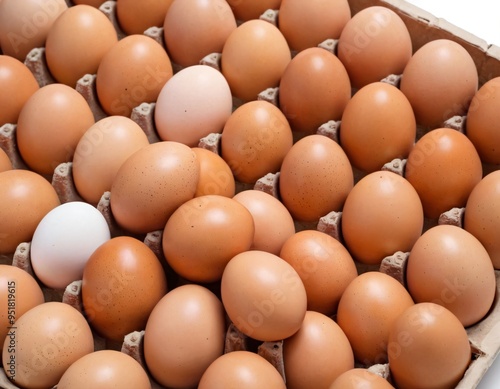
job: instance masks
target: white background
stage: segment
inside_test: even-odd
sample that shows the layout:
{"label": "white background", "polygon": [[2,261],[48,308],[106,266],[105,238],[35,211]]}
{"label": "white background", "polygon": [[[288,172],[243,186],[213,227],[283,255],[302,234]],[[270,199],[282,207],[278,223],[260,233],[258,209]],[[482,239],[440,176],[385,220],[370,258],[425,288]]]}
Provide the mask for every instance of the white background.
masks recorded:
{"label": "white background", "polygon": [[[500,46],[500,1],[496,0],[407,0],[407,2],[411,3],[429,12],[435,16],[445,19],[449,22],[483,39],[488,43]],[[477,389],[495,389],[500,388],[500,357],[498,357],[491,368],[488,371]]]}
{"label": "white background", "polygon": [[435,16],[445,19],[449,22],[483,39],[488,43],[500,46],[500,2],[496,0],[405,0],[429,12]]}

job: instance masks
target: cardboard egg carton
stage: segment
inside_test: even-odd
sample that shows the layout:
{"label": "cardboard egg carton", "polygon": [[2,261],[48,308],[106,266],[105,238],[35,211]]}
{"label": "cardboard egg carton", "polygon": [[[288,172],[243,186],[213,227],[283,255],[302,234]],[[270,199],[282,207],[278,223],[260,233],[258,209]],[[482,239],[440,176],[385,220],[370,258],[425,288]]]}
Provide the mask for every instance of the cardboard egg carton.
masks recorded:
{"label": "cardboard egg carton", "polygon": [[[471,55],[478,70],[480,84],[500,74],[500,48],[485,41],[425,11],[402,0],[348,0],[353,14],[368,6],[379,5],[393,9],[404,21],[411,35],[414,51],[430,40],[445,38],[459,42]],[[479,323],[467,329],[472,352],[472,359],[469,367],[457,388],[475,388],[500,351],[500,309],[499,305],[500,271],[496,271],[497,285],[497,295],[490,313]],[[283,376],[285,380],[282,349],[283,341],[261,343],[257,345],[229,323],[226,336],[225,351],[252,349],[260,354],[273,364]],[[81,200],[72,179],[72,162],[67,162],[58,166],[50,178],[62,202]],[[95,334],[95,350],[106,348],[118,349],[130,355],[145,366],[142,345],[144,331],[139,330],[126,336],[123,343],[112,344]],[[365,266],[358,264],[358,271],[379,270],[394,277],[404,285],[406,264],[409,253],[397,252],[383,260],[380,266]],[[154,124],[155,103],[143,103],[133,110],[131,117],[146,133],[151,143],[159,141]],[[342,241],[340,225],[343,212],[331,212],[314,223],[296,223],[296,229],[317,229]],[[62,292],[43,287],[47,301],[64,301],[83,312],[81,297],[81,281],[74,281]],[[44,55],[44,48],[36,48],[28,55],[25,62],[37,79],[41,86],[55,82],[48,70]],[[95,75],[88,74],[81,78],[75,87],[89,103],[96,121],[106,116],[99,104],[95,88]],[[15,144],[15,124],[6,124],[0,128],[0,147],[5,150],[16,168],[26,168]],[[279,198],[279,172],[267,174],[251,186],[237,183],[237,191],[253,188],[264,191]],[[12,257],[0,257],[0,263],[10,263],[33,274],[29,256],[29,241],[19,245]],[[462,226],[464,208],[447,211],[437,220],[425,220],[425,230],[437,224],[451,224]],[[110,206],[110,192],[105,192],[97,206],[108,222],[113,236],[125,234],[114,221]],[[161,231],[153,231],[146,235],[144,241],[157,255],[162,262]],[[113,23],[120,38],[125,36],[117,21],[115,11],[116,1],[105,1],[100,8]],[[329,121],[318,128],[317,133],[327,136],[338,142],[339,121]],[[220,134],[211,134],[200,140],[199,146],[218,153],[220,149]],[[382,168],[404,176],[405,160],[387,161]],[[262,92],[258,98],[278,105],[279,88],[271,88]],[[463,132],[466,117],[452,117],[442,125]],[[220,53],[213,53],[203,59],[200,63],[218,68],[220,61]],[[164,45],[162,28],[152,27],[144,33]],[[368,367],[390,381],[390,367],[386,364]],[[279,15],[277,11],[269,10],[260,18],[275,24]],[[0,388],[11,389],[18,388],[8,381],[0,368]],[[332,52],[336,50],[336,40],[328,39],[319,46]],[[397,86],[401,75],[389,75],[384,81]],[[364,174],[355,170],[355,181],[359,180]],[[484,166],[485,174],[497,167]],[[156,389],[162,388],[152,380],[152,387]],[[236,99],[233,104],[237,107],[241,102]],[[174,71],[180,70],[180,66],[174,65]],[[73,4],[68,0],[68,6]]]}

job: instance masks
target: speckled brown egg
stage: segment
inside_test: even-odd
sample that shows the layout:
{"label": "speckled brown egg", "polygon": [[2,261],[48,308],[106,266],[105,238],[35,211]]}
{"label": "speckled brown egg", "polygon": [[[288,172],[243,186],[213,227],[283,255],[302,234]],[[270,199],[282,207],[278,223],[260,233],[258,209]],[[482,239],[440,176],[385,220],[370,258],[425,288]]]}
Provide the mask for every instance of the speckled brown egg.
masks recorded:
{"label": "speckled brown egg", "polygon": [[163,229],[170,215],[183,203],[193,198],[196,192],[200,173],[200,166],[195,153],[186,145],[171,141],[164,141],[147,145],[133,154],[122,164],[115,177],[112,184],[110,202],[112,213],[118,224],[127,230],[136,233],[146,233]]}
{"label": "speckled brown egg", "polygon": [[150,103],[155,102],[163,86],[173,75],[172,63],[167,53],[160,43],[149,37],[141,34],[132,34],[123,38],[110,48],[101,61],[97,70],[96,83],[97,97],[104,111],[109,115],[120,115],[129,117],[133,108],[145,102]]}
{"label": "speckled brown egg", "polygon": [[304,137],[295,143],[285,157],[281,167],[279,181],[279,193],[284,204],[293,216],[295,220],[309,222],[313,222],[332,211],[341,211],[348,194],[352,188],[354,183],[353,170],[346,154],[336,142],[326,136],[314,134]]}
{"label": "speckled brown egg", "polygon": [[0,220],[0,253],[5,254],[13,253],[19,244],[25,242],[29,242],[32,238],[38,224],[47,213],[60,204],[59,198],[53,186],[45,178],[38,174],[27,170],[22,170],[17,169],[5,171],[0,173],[0,197],[2,201],[0,204],[0,208],[2,216]]}
{"label": "speckled brown egg", "polygon": [[[16,340],[16,344],[11,348],[9,343],[4,344],[3,353],[4,369],[7,375],[11,374],[15,375],[10,382],[27,389],[51,388],[58,383],[65,371],[78,359],[94,351],[94,341],[92,332],[84,316],[76,309],[68,304],[54,301],[35,306],[22,315],[15,323],[16,328],[12,330],[12,335]],[[12,369],[13,373],[9,373],[8,369]],[[7,361],[13,361],[10,366]]]}
{"label": "speckled brown egg", "polygon": [[236,181],[252,184],[268,173],[279,172],[283,159],[293,145],[293,135],[289,124],[283,113],[274,105],[266,101],[249,101],[236,109],[227,120],[222,131],[221,142],[221,156],[230,166]]}
{"label": "speckled brown egg", "polygon": [[117,341],[122,341],[124,336],[134,331],[140,331],[144,329],[149,315],[156,304],[167,292],[167,280],[159,259],[145,243],[132,237],[122,236],[111,239],[98,247],[90,257],[84,268],[82,283],[82,301],[85,313],[93,329],[106,338]]}

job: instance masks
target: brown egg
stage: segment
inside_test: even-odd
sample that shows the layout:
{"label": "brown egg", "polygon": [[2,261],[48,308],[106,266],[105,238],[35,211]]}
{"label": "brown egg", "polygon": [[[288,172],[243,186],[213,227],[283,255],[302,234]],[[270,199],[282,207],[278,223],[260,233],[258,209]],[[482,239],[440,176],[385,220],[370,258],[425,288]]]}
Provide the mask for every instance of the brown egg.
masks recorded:
{"label": "brown egg", "polygon": [[468,196],[476,184],[481,180],[483,172],[480,158],[471,141],[463,134],[455,130],[447,128],[439,128],[429,132],[419,139],[409,154],[405,169],[405,178],[413,185],[420,197],[423,207],[425,216],[432,219],[437,219],[441,214],[455,207],[461,207],[465,206]]}
{"label": "brown egg", "polygon": [[82,95],[74,89],[64,84],[55,83],[44,86],[34,93],[25,104],[20,112],[16,134],[17,144],[22,158],[31,169],[43,175],[52,175],[56,167],[61,163],[71,161],[77,144],[87,129],[95,123],[93,114],[88,104]]}
{"label": "brown egg", "polygon": [[249,210],[253,218],[255,228],[255,232],[251,249],[259,250],[269,252],[279,256],[282,247],[286,240],[295,234],[295,227],[293,219],[287,209],[278,199],[271,195],[262,191],[253,189],[241,191],[232,198],[239,202]]}
{"label": "brown egg", "polygon": [[283,160],[279,178],[279,193],[284,204],[296,220],[300,221],[313,222],[332,211],[340,211],[348,194],[352,188],[354,182],[353,171],[347,156],[340,146],[334,141],[326,136],[313,134],[306,136],[294,144]]}
{"label": "brown egg", "polygon": [[110,19],[101,11],[89,5],[75,5],[62,13],[53,24],[47,36],[45,48],[45,54],[48,67],[52,76],[59,82],[75,87],[78,80],[86,74],[95,74],[103,57],[118,40],[116,31]]}
{"label": "brown egg", "polygon": [[196,192],[195,197],[206,195],[220,195],[228,197],[233,197],[235,193],[235,181],[231,169],[221,156],[216,153],[206,149],[198,147],[194,147],[193,150],[195,153],[200,165],[200,175]]}
{"label": "brown egg", "polygon": [[58,383],[65,371],[78,359],[94,351],[94,342],[91,330],[85,318],[78,310],[67,304],[60,302],[46,302],[32,308],[23,314],[15,323],[15,328],[10,330],[17,343],[12,347],[8,342],[4,344],[3,353],[4,369],[11,382],[18,386],[28,389],[43,388],[51,388]]}
{"label": "brown egg", "polygon": [[348,338],[352,347],[356,360],[363,365],[382,364],[387,363],[387,353],[390,346],[389,335],[394,322],[407,308],[415,305],[409,293],[401,283],[389,275],[376,271],[370,271],[361,274],[352,281],[346,289],[340,300],[337,312],[337,322]]}
{"label": "brown egg", "polygon": [[351,17],[351,11],[347,0],[317,0],[306,2],[299,0],[282,0],[279,10],[279,18],[278,22],[279,28],[285,37],[291,49],[296,51],[300,51],[318,45],[327,39],[338,39],[342,30]]}
{"label": "brown egg", "polygon": [[96,205],[105,191],[109,191],[118,170],[128,157],[149,143],[147,136],[141,127],[131,119],[123,116],[110,116],[100,120],[87,129],[78,143],[74,152],[72,170],[74,182],[79,195],[88,202]]}
{"label": "brown egg", "polygon": [[467,201],[463,221],[463,227],[480,241],[487,251],[493,264],[495,269],[500,269],[500,244],[497,233],[500,228],[500,171],[495,171],[485,176],[474,188],[470,194]]}
{"label": "brown egg", "polygon": [[147,145],[130,156],[121,166],[117,172],[112,184],[110,202],[112,213],[118,224],[127,230],[136,233],[146,233],[163,229],[170,215],[183,203],[193,198],[196,192],[199,178],[200,167],[195,153],[187,146],[178,142],[164,141]]}
{"label": "brown egg", "polygon": [[279,172],[283,159],[293,145],[293,135],[287,120],[281,111],[274,105],[266,101],[249,101],[236,109],[227,120],[222,131],[221,142],[221,155],[231,168],[236,180],[245,183],[252,184],[268,173]]}
{"label": "brown egg", "polygon": [[288,389],[328,388],[329,384],[335,380],[338,376],[348,370],[354,368],[354,358],[351,346],[344,332],[334,320],[323,314],[309,310],[305,316],[303,323],[299,331],[289,338],[285,339],[283,349],[284,366]]}
{"label": "brown egg", "polygon": [[298,274],[292,266],[279,257],[267,252],[252,250],[237,255],[230,260],[223,273],[221,284],[221,297],[226,311],[230,319],[243,334],[261,341],[276,341],[284,339],[296,333],[300,328],[306,312],[307,304],[307,298],[305,288]]}
{"label": "brown egg", "polygon": [[206,56],[213,53],[220,53],[228,37],[237,27],[235,18],[228,3],[224,0],[173,0],[167,11],[163,25],[165,44],[173,62],[184,67],[197,64]]}
{"label": "brown egg", "polygon": [[339,301],[344,291],[350,283],[358,274],[355,264],[349,252],[339,241],[327,234],[316,230],[304,230],[296,233],[284,243],[279,256],[292,265],[299,275],[305,287],[307,294],[308,310],[316,311],[328,315],[336,313]]}
{"label": "brown egg", "polygon": [[348,75],[340,60],[333,54],[322,48],[314,47],[306,49],[295,56],[285,70],[279,84],[279,106],[289,121],[293,130],[311,133],[315,132],[323,124],[331,120],[340,120],[345,107],[351,96],[351,87]]}
{"label": "brown egg", "polygon": [[284,380],[276,368],[269,362],[261,356],[255,353],[248,351],[235,351],[223,355],[218,358],[207,368],[202,377],[197,389],[225,389],[236,388],[255,389],[259,388],[278,389],[285,389],[286,387]]}
{"label": "brown egg", "polygon": [[406,277],[408,289],[415,302],[431,302],[439,304],[452,311],[466,328],[480,321],[488,312],[492,305],[496,290],[495,275],[492,263],[487,251],[477,238],[462,228],[451,225],[438,225],[425,232],[417,241],[411,251],[406,270]]}
{"label": "brown egg", "polygon": [[243,23],[230,34],[225,43],[221,54],[221,71],[229,83],[233,96],[244,101],[256,100],[259,94],[268,88],[277,87],[284,71],[291,59],[290,49],[283,35],[275,25],[263,20],[255,19]]}
{"label": "brown egg", "polygon": [[339,38],[337,49],[337,55],[345,66],[354,87],[360,88],[370,83],[379,81],[390,75],[401,75],[412,54],[412,42],[408,29],[399,15],[389,8],[381,6],[370,6],[356,13],[346,24]]}
{"label": "brown egg", "polygon": [[3,54],[9,55],[23,62],[32,49],[44,47],[47,35],[54,22],[68,7],[66,0],[26,0],[21,3],[17,0],[2,0],[0,3],[0,44]]}
{"label": "brown egg", "polygon": [[172,65],[169,57],[164,48],[152,38],[141,34],[134,34],[126,37],[117,42],[103,57],[97,71],[96,86],[98,99],[104,110],[108,115],[120,115],[129,117],[133,108],[144,102],[150,103],[155,102],[163,86],[173,75]]}
{"label": "brown egg", "polygon": [[1,172],[13,169],[13,167],[9,157],[6,152],[2,149],[0,147],[0,172]]}
{"label": "brown egg", "polygon": [[0,104],[2,107],[0,114],[0,126],[9,123],[16,124],[18,120],[19,114],[23,106],[29,98],[34,93],[39,89],[39,85],[33,74],[24,63],[8,55],[0,55],[0,90],[2,90],[0,97]]}
{"label": "brown egg", "polygon": [[178,207],[169,218],[164,228],[162,240],[163,252],[168,263],[176,273],[191,281],[208,283],[220,280],[225,267],[234,256],[250,249],[252,244],[255,230],[252,214],[241,204],[234,199],[218,195],[207,195],[196,197],[187,201]]}
{"label": "brown egg", "polygon": [[38,224],[47,213],[60,204],[59,198],[53,186],[43,177],[36,173],[26,170],[15,169],[6,171],[0,173],[0,197],[2,201],[0,204],[0,212],[2,216],[0,219],[0,254],[10,254],[14,252],[19,244],[30,241]]}
{"label": "brown egg", "polygon": [[86,355],[75,362],[68,368],[57,385],[57,389],[85,389],[90,387],[94,389],[105,389],[115,387],[132,387],[138,389],[151,389],[151,384],[148,376],[144,368],[133,358],[123,352],[112,350],[100,350]]}
{"label": "brown egg", "polygon": [[500,127],[496,119],[496,115],[500,107],[498,88],[500,84],[500,77],[495,77],[485,83],[481,87],[474,96],[467,112],[466,129],[466,134],[476,148],[483,162],[490,164],[500,164],[500,148],[496,147],[500,141]]}
{"label": "brown egg", "polygon": [[268,10],[279,10],[281,0],[261,0],[255,1],[243,0],[227,0],[237,20],[243,21],[247,21],[251,19],[257,19]]}
{"label": "brown egg", "polygon": [[160,300],[149,317],[144,338],[144,356],[148,370],[159,384],[171,388],[189,388],[197,386],[203,374],[210,365],[214,361],[223,354],[226,328],[223,306],[218,298],[206,288],[195,284],[180,286],[172,290]]}
{"label": "brown egg", "polygon": [[148,0],[139,2],[132,0],[118,0],[116,3],[116,17],[121,28],[127,35],[136,34],[141,34],[151,27],[162,27],[165,19],[166,14],[173,0]]}
{"label": "brown egg", "polygon": [[83,271],[82,288],[82,301],[85,313],[93,329],[107,339],[118,341],[123,341],[124,336],[134,331],[140,331],[145,328],[149,315],[157,303],[167,292],[167,280],[159,259],[149,247],[141,241],[131,237],[121,236],[110,239],[95,250],[88,260]]}
{"label": "brown egg", "polygon": [[415,142],[416,134],[416,121],[411,105],[405,95],[396,87],[384,82],[375,82],[362,87],[347,104],[342,116],[340,135],[340,144],[354,167],[364,172],[369,173],[379,170],[386,164],[397,158],[406,159]]}
{"label": "brown egg", "polygon": [[12,336],[7,336],[17,319],[30,309],[45,302],[45,299],[41,288],[35,279],[27,272],[15,266],[0,264],[0,304],[5,308],[0,311],[0,345],[4,345],[5,338],[9,346],[15,346],[17,340]]}
{"label": "brown egg", "polygon": [[383,377],[364,368],[354,368],[343,373],[334,380],[328,389],[393,389],[394,387],[385,379]]}
{"label": "brown egg", "polygon": [[398,388],[422,389],[433,388],[453,388],[458,384],[471,361],[471,350],[467,334],[460,322],[449,310],[433,303],[419,303],[409,308],[398,317],[391,329],[389,337],[389,363],[391,375]]}
{"label": "brown egg", "polygon": [[399,175],[388,171],[372,172],[356,183],[345,201],[341,221],[342,236],[349,251],[356,260],[362,263],[375,265],[380,264],[384,257],[392,255],[397,251],[408,252],[422,233],[424,222],[424,215],[421,201],[416,191],[408,181]]}
{"label": "brown egg", "polygon": [[416,51],[407,64],[403,72],[400,87],[402,92],[406,95],[414,110],[417,123],[430,128],[441,127],[444,121],[456,115],[465,115],[470,103],[478,88],[478,73],[471,55],[459,44],[447,39],[437,39],[426,44]]}

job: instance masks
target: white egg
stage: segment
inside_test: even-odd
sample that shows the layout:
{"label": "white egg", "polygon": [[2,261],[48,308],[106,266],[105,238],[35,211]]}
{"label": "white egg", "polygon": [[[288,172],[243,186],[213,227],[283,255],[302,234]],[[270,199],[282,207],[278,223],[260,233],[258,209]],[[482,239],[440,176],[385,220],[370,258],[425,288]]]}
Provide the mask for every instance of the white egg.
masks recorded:
{"label": "white egg", "polygon": [[34,272],[41,282],[48,287],[56,289],[63,289],[72,282],[82,278],[85,265],[89,258],[96,248],[110,239],[110,230],[105,218],[99,210],[88,203],[76,201],[63,204],[55,208],[46,215],[37,226],[31,242],[30,252],[31,260]]}
{"label": "white egg", "polygon": [[222,73],[212,67],[204,65],[194,65],[183,69],[174,75],[163,87],[158,97],[155,110],[155,123],[160,139],[180,142],[192,147],[198,145],[200,139],[212,133],[220,133],[232,111],[233,104],[231,92],[229,85]]}

